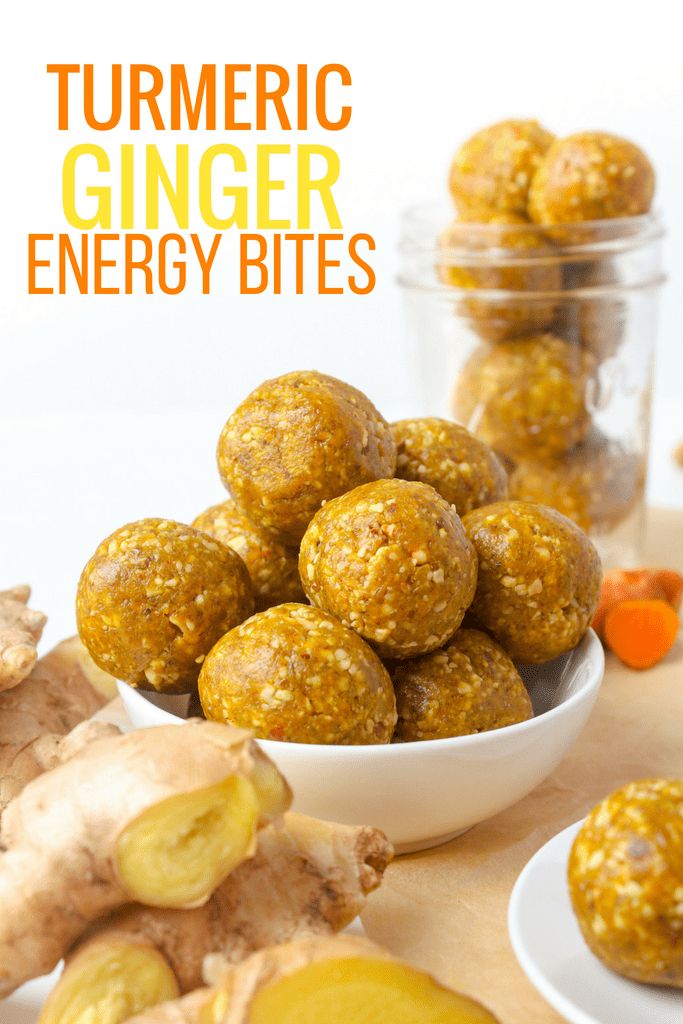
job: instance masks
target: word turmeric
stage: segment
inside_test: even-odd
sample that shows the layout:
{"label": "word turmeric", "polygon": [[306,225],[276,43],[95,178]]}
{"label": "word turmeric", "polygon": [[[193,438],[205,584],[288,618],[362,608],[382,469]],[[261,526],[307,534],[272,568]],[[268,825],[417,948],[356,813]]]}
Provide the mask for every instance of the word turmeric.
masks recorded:
{"label": "word turmeric", "polygon": [[606,644],[623,663],[634,669],[647,669],[659,662],[669,651],[677,638],[680,622],[677,612],[667,601],[659,599],[622,600],[607,613],[604,625],[604,635]]}

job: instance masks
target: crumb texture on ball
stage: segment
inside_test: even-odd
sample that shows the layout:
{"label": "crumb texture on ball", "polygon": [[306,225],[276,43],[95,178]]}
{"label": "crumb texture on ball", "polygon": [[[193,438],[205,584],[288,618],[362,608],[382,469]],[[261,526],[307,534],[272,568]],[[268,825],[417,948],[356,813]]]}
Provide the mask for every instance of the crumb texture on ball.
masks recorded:
{"label": "crumb texture on ball", "polygon": [[330,612],[374,645],[380,654],[395,658],[412,657],[441,647],[458,628],[474,594],[477,573],[476,556],[454,508],[426,483],[401,480],[384,480],[362,486],[326,504],[314,517],[303,539],[300,554],[300,574],[307,597],[314,604]]}
{"label": "crumb texture on ball", "polygon": [[481,631],[463,628],[458,631],[446,646],[428,655],[396,664],[390,670],[396,693],[398,720],[395,735],[397,741],[427,740],[466,735],[496,729],[528,720],[534,715],[531,701],[520,675],[509,657],[498,643]]}
{"label": "crumb texture on ball", "polygon": [[397,446],[397,478],[430,484],[461,516],[474,508],[507,498],[507,474],[500,460],[491,448],[459,424],[443,419],[426,417],[399,421],[392,424],[392,430]]}
{"label": "crumb texture on ball", "polygon": [[491,209],[522,214],[526,213],[530,183],[554,138],[537,120],[510,119],[483,128],[470,137],[458,150],[451,165],[449,182],[451,194],[458,209],[464,213]]}
{"label": "crumb texture on ball", "polygon": [[578,133],[554,141],[545,154],[530,183],[528,213],[537,224],[551,225],[636,216],[649,212],[654,192],[655,178],[653,167],[644,152],[632,142],[609,133],[588,131]]}
{"label": "crumb texture on ball", "polygon": [[[521,215],[496,211],[480,211],[475,215],[465,216],[448,226],[438,240],[445,259],[439,265],[439,274],[443,283],[472,293],[460,301],[458,308],[476,334],[485,340],[496,342],[507,338],[539,333],[551,327],[560,311],[556,293],[563,289],[562,268],[546,238]],[[477,293],[486,291],[527,293],[499,298]],[[462,262],[464,254],[471,262]]]}
{"label": "crumb texture on ball", "polygon": [[206,657],[199,679],[199,694],[206,718],[251,729],[259,738],[304,743],[360,745],[390,742],[396,720],[395,699],[390,677],[374,651],[355,633],[326,612],[307,605],[288,603],[260,612],[225,635]]}
{"label": "crumb texture on ball", "polygon": [[251,581],[245,564],[234,551],[194,528],[166,519],[143,519],[120,528],[102,542],[81,573],[77,595],[77,621],[80,638],[99,667],[135,687],[169,693],[191,692],[196,685],[202,659],[221,636],[253,612],[254,603]]}
{"label": "crumb texture on ball", "polygon": [[473,353],[463,367],[453,394],[453,410],[456,418],[497,451],[513,460],[532,457],[547,459],[561,455],[585,439],[591,426],[590,389],[596,362],[588,352],[552,334],[544,334],[502,342],[493,346],[483,345]]}
{"label": "crumb texture on ball", "polygon": [[645,481],[645,467],[641,458],[617,443],[597,435],[553,461],[521,460],[510,474],[510,498],[545,504],[564,514],[587,532],[594,533],[613,529],[631,513],[642,495]]}
{"label": "crumb texture on ball", "polygon": [[298,544],[312,517],[322,503],[368,481],[392,476],[395,470],[396,451],[389,425],[366,396],[355,388],[332,377],[311,370],[291,373],[265,382],[252,392],[229,418],[219,438],[217,456],[221,478],[242,511],[253,521],[289,545]]}
{"label": "crumb texture on ball", "polygon": [[465,529],[477,552],[479,563],[478,583],[471,611],[476,623],[495,637],[514,660],[524,663],[541,663],[565,653],[575,647],[588,629],[598,601],[601,578],[600,562],[595,548],[583,531],[565,516],[546,506],[520,501],[506,501],[469,512],[463,519]]}
{"label": "crumb texture on ball", "polygon": [[286,546],[255,524],[239,509],[234,501],[228,500],[210,507],[196,518],[192,525],[235,551],[245,562],[252,581],[257,612],[281,603],[304,601],[304,595],[298,572],[298,549]]}
{"label": "crumb texture on ball", "polygon": [[571,900],[584,939],[594,954],[610,969],[638,982],[683,988],[683,779],[652,779],[634,782],[613,793],[594,808],[576,837],[569,859],[568,876]]}

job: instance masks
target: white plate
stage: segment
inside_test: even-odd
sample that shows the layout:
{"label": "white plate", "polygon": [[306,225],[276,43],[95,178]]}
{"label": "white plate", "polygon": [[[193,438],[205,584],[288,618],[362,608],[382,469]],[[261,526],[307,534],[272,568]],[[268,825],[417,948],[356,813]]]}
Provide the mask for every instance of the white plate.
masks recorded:
{"label": "white plate", "polygon": [[[52,974],[34,980],[26,984],[19,989],[8,999],[0,1004],[0,1024],[35,1024],[43,1004],[56,983],[62,969],[61,963]],[[362,936],[366,935],[361,919],[357,918],[344,930],[348,933]]]}
{"label": "white plate", "polygon": [[513,949],[528,978],[546,1000],[571,1024],[683,1024],[683,991],[649,986],[630,981],[607,969],[590,951],[582,937],[571,906],[566,879],[568,857],[573,840],[581,826],[580,821],[561,832],[540,849],[522,871],[513,890],[509,907],[508,924]]}

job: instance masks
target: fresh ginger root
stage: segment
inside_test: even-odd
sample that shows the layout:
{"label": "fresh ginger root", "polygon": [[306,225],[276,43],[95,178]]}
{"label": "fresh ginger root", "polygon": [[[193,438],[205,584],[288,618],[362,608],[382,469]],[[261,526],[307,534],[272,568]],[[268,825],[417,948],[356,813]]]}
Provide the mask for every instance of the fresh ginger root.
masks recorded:
{"label": "fresh ginger root", "polygon": [[0,834],[0,999],[30,978],[49,972],[92,922],[128,902],[144,902],[155,906],[182,908],[201,906],[234,868],[255,852],[257,828],[279,818],[290,802],[290,793],[281,775],[244,730],[193,719],[184,725],[155,727],[95,741],[65,763],[31,781],[5,809]]}
{"label": "fresh ginger root", "polygon": [[233,871],[203,907],[190,910],[172,910],[136,906],[125,908],[104,921],[69,954],[64,971],[45,1006],[38,1024],[84,1024],[92,1018],[100,1024],[119,1024],[127,1018],[120,1013],[129,1006],[118,997],[118,984],[109,999],[109,964],[115,955],[120,986],[135,996],[136,1012],[159,1002],[158,972],[139,973],[140,949],[153,950],[183,994],[193,991],[203,984],[202,968],[206,955],[211,955],[213,972],[228,963],[237,963],[258,949],[303,936],[335,933],[348,925],[364,907],[367,895],[377,887],[392,854],[391,846],[378,829],[331,824],[291,813],[285,815],[283,828],[269,826],[259,833],[256,854]]}
{"label": "fresh ginger root", "polygon": [[10,590],[0,592],[0,692],[15,687],[29,675],[36,661],[37,655],[37,644],[40,639],[46,620],[46,615],[27,607],[31,589],[27,586],[19,586]]}
{"label": "fresh ginger root", "polygon": [[[28,677],[17,687],[0,693],[0,813],[28,782],[56,763],[63,756],[58,753],[59,739],[98,711],[116,693],[114,680],[96,666],[77,637],[64,641],[38,661]],[[66,757],[73,751],[73,740],[65,749]],[[81,742],[85,735],[82,731],[79,735]]]}
{"label": "fresh ginger root", "polygon": [[189,997],[161,1005],[132,1019],[129,1024],[485,1024],[497,1024],[496,1018],[479,1003],[442,985],[429,975],[395,958],[368,940],[348,935],[305,939],[270,948],[254,954],[241,964],[225,970],[219,984],[209,991],[201,990]]}

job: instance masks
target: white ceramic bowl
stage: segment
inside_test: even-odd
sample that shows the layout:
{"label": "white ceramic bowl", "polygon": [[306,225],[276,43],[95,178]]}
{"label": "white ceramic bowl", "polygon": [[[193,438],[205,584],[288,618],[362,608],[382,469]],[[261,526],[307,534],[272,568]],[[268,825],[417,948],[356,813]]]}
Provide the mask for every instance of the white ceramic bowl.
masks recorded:
{"label": "white ceramic bowl", "polygon": [[[260,745],[284,773],[294,792],[294,809],[310,815],[349,824],[368,824],[382,828],[400,852],[409,852],[441,844],[519,801],[553,771],[580,733],[597,697],[604,670],[604,657],[601,644],[591,629],[574,651],[547,664],[520,669],[532,697],[536,717],[526,722],[475,735],[401,744],[361,746],[324,746],[260,740]],[[132,689],[127,684],[119,684],[120,696],[134,728],[182,722],[187,709],[188,697],[165,697]]]}

